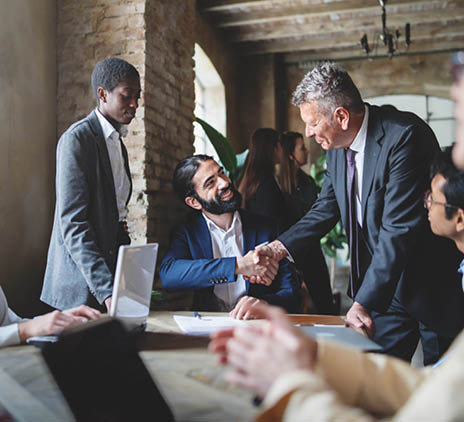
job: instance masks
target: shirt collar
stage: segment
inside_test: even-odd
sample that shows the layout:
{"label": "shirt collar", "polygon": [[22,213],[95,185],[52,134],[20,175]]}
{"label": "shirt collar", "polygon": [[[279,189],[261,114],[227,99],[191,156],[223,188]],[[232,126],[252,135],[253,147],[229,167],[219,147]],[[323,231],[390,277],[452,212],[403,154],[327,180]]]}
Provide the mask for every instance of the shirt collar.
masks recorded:
{"label": "shirt collar", "polygon": [[202,216],[203,216],[207,224],[209,231],[218,231],[224,234],[228,233],[241,227],[241,220],[240,215],[238,211],[235,211],[234,214],[232,223],[230,227],[227,231],[223,230],[222,228],[218,226],[202,212]]}
{"label": "shirt collar", "polygon": [[464,274],[464,258],[461,262],[459,267],[458,270],[459,273]]}
{"label": "shirt collar", "polygon": [[367,106],[365,104],[365,112],[362,124],[354,140],[350,146],[349,148],[354,151],[358,153],[360,153],[364,152],[366,142],[369,111]]}
{"label": "shirt collar", "polygon": [[105,140],[112,139],[118,140],[120,136],[124,137],[127,136],[127,128],[123,126],[120,127],[119,130],[115,129],[114,127],[100,111],[97,107],[95,110],[102,129]]}

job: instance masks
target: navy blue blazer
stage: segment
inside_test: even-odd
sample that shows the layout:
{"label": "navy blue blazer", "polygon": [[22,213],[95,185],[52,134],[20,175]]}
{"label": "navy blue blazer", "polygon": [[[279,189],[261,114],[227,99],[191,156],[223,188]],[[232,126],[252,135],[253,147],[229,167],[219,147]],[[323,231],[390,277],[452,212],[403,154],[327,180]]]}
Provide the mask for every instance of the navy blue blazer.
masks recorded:
{"label": "navy blue blazer", "polygon": [[[170,290],[194,290],[193,310],[216,311],[213,289],[215,285],[236,281],[235,268],[236,261],[235,257],[213,258],[211,238],[207,224],[201,213],[195,212],[188,220],[173,232],[170,247],[163,259],[160,268],[160,276],[163,288]],[[280,264],[278,273],[271,286],[267,286],[246,282],[246,294],[266,301],[271,304],[283,307],[289,312],[298,312],[300,304],[300,294],[299,279],[288,261],[284,260]],[[268,218],[252,214],[240,209],[243,233],[243,248],[244,254],[265,242],[274,240],[279,233],[277,224]]]}

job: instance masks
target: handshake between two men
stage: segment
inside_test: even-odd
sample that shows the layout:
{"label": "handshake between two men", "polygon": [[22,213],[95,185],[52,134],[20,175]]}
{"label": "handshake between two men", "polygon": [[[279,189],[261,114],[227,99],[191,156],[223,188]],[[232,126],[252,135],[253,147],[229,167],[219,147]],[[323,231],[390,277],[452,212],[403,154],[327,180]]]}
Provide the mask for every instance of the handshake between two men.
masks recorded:
{"label": "handshake between two men", "polygon": [[[270,243],[260,246],[253,250],[248,251],[243,257],[236,257],[236,275],[241,274],[245,280],[252,284],[260,284],[266,286],[271,286],[277,275],[279,270],[279,261],[288,255],[282,244],[278,241],[274,241]],[[264,301],[253,296],[244,296],[239,300],[234,308],[230,313],[233,318],[240,319],[251,319],[259,317],[259,313],[256,310],[256,306]]]}

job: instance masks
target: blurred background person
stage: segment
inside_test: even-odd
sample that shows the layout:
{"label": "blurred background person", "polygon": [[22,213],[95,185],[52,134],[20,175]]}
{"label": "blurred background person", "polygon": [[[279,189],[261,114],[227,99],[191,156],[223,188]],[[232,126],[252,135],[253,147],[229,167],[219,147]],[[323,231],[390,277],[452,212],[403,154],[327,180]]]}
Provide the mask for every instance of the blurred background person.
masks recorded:
{"label": "blurred background person", "polygon": [[278,222],[281,231],[290,227],[290,219],[287,214],[284,197],[277,183],[275,176],[274,168],[280,154],[279,132],[270,128],[259,128],[252,135],[249,147],[249,152],[242,180],[239,187],[239,190],[243,198],[243,207],[252,213],[268,216],[273,218]]}
{"label": "blurred background person", "polygon": [[[285,214],[289,225],[293,225],[309,211],[318,196],[318,188],[313,178],[306,174],[301,168],[308,163],[309,152],[305,144],[303,135],[297,132],[287,131],[281,135],[280,140],[281,150],[278,158],[279,169],[277,179],[285,201]],[[296,259],[296,265],[308,290],[310,296],[318,313],[329,314],[334,312],[334,308],[328,268],[319,242],[315,242],[307,247]]]}

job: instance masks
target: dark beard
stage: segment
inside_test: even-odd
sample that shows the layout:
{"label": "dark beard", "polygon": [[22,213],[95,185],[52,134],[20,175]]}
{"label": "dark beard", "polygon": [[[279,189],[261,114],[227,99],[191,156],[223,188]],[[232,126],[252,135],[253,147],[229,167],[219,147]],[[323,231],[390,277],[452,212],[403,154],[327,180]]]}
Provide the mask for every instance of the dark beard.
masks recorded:
{"label": "dark beard", "polygon": [[[214,200],[205,200],[199,197],[195,192],[194,196],[197,200],[202,206],[204,211],[208,212],[215,215],[221,215],[226,213],[230,213],[234,212],[240,208],[242,200],[242,196],[234,187],[230,185],[224,189],[219,192]],[[233,192],[233,197],[226,201],[221,200],[221,196],[229,189]]]}

